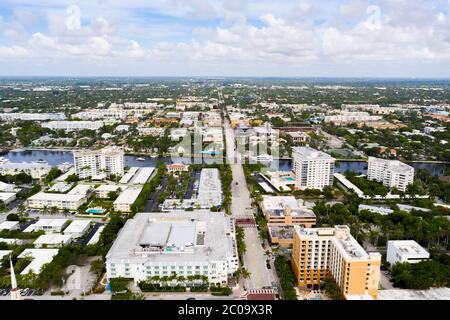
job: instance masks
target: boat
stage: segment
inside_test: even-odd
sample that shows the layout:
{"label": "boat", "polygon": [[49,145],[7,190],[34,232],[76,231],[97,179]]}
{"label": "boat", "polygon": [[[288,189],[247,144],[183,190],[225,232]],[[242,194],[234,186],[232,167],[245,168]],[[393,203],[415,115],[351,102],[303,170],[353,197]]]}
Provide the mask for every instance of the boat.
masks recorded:
{"label": "boat", "polygon": [[35,162],[41,164],[45,164],[48,162],[42,159],[39,159]]}
{"label": "boat", "polygon": [[145,161],[146,159],[142,157],[139,157],[135,159],[138,161]]}

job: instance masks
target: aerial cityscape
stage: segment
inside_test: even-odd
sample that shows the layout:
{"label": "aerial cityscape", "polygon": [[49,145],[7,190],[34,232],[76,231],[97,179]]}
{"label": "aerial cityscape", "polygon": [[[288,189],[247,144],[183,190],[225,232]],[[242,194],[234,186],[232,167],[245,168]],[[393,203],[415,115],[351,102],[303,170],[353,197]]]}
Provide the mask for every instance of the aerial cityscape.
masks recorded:
{"label": "aerial cityscape", "polygon": [[[173,300],[232,301],[321,300],[325,305],[327,300],[450,300],[450,135],[450,20],[449,1],[330,1],[329,9],[309,1],[287,1],[281,6],[269,1],[136,1],[129,5],[114,2],[105,10],[96,2],[37,1],[5,1],[0,4],[0,227],[0,300]],[[423,12],[409,16],[397,11],[411,9],[411,3]],[[321,48],[299,47],[310,42],[322,41]],[[426,39],[415,37],[419,31],[431,35]]]}

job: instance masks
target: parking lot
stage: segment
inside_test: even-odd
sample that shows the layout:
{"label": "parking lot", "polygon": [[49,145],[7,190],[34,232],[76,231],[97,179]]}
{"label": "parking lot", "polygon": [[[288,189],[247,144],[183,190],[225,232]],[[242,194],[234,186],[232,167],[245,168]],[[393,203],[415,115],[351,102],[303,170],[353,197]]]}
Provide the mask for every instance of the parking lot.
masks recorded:
{"label": "parking lot", "polygon": [[[20,289],[20,293],[22,297],[28,297],[38,295],[42,295],[42,292],[39,290],[27,288],[23,289]],[[6,297],[10,296],[10,290],[12,289],[0,289],[0,296],[2,297]]]}

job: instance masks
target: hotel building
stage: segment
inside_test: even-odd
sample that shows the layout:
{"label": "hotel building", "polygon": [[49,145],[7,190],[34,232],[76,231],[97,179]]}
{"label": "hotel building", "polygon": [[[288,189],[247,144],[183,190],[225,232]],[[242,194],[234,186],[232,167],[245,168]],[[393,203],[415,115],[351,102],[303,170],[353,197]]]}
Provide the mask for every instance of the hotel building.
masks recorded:
{"label": "hotel building", "polygon": [[363,296],[376,299],[378,294],[378,287],[381,258],[380,253],[367,253],[350,234],[350,230],[348,226],[336,226],[333,228],[321,228],[305,229],[294,225],[294,234],[292,264],[299,287],[310,287],[320,286],[324,279],[329,275],[334,279],[341,292],[342,296],[349,298],[356,296]]}
{"label": "hotel building", "polygon": [[335,163],[335,159],[326,153],[319,151],[308,146],[304,147],[292,147],[293,165],[293,170],[295,174],[295,185],[296,189],[317,189],[321,190],[326,186],[331,186],[333,183],[333,178]]}
{"label": "hotel building", "polygon": [[373,180],[377,181],[381,183],[385,186],[390,188],[394,187],[401,191],[405,192],[408,185],[413,183],[414,177],[414,168],[397,160],[389,160],[371,157],[370,156],[368,161],[367,180]]}

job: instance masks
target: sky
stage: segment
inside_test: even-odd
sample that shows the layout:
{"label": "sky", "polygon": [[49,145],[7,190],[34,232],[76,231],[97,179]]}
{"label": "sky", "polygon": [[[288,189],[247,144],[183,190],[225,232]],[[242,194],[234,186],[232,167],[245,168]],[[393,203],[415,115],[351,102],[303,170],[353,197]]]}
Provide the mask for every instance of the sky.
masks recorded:
{"label": "sky", "polygon": [[450,78],[450,0],[211,0],[71,0],[0,0],[0,75],[7,76],[235,76],[276,77],[373,77]]}

